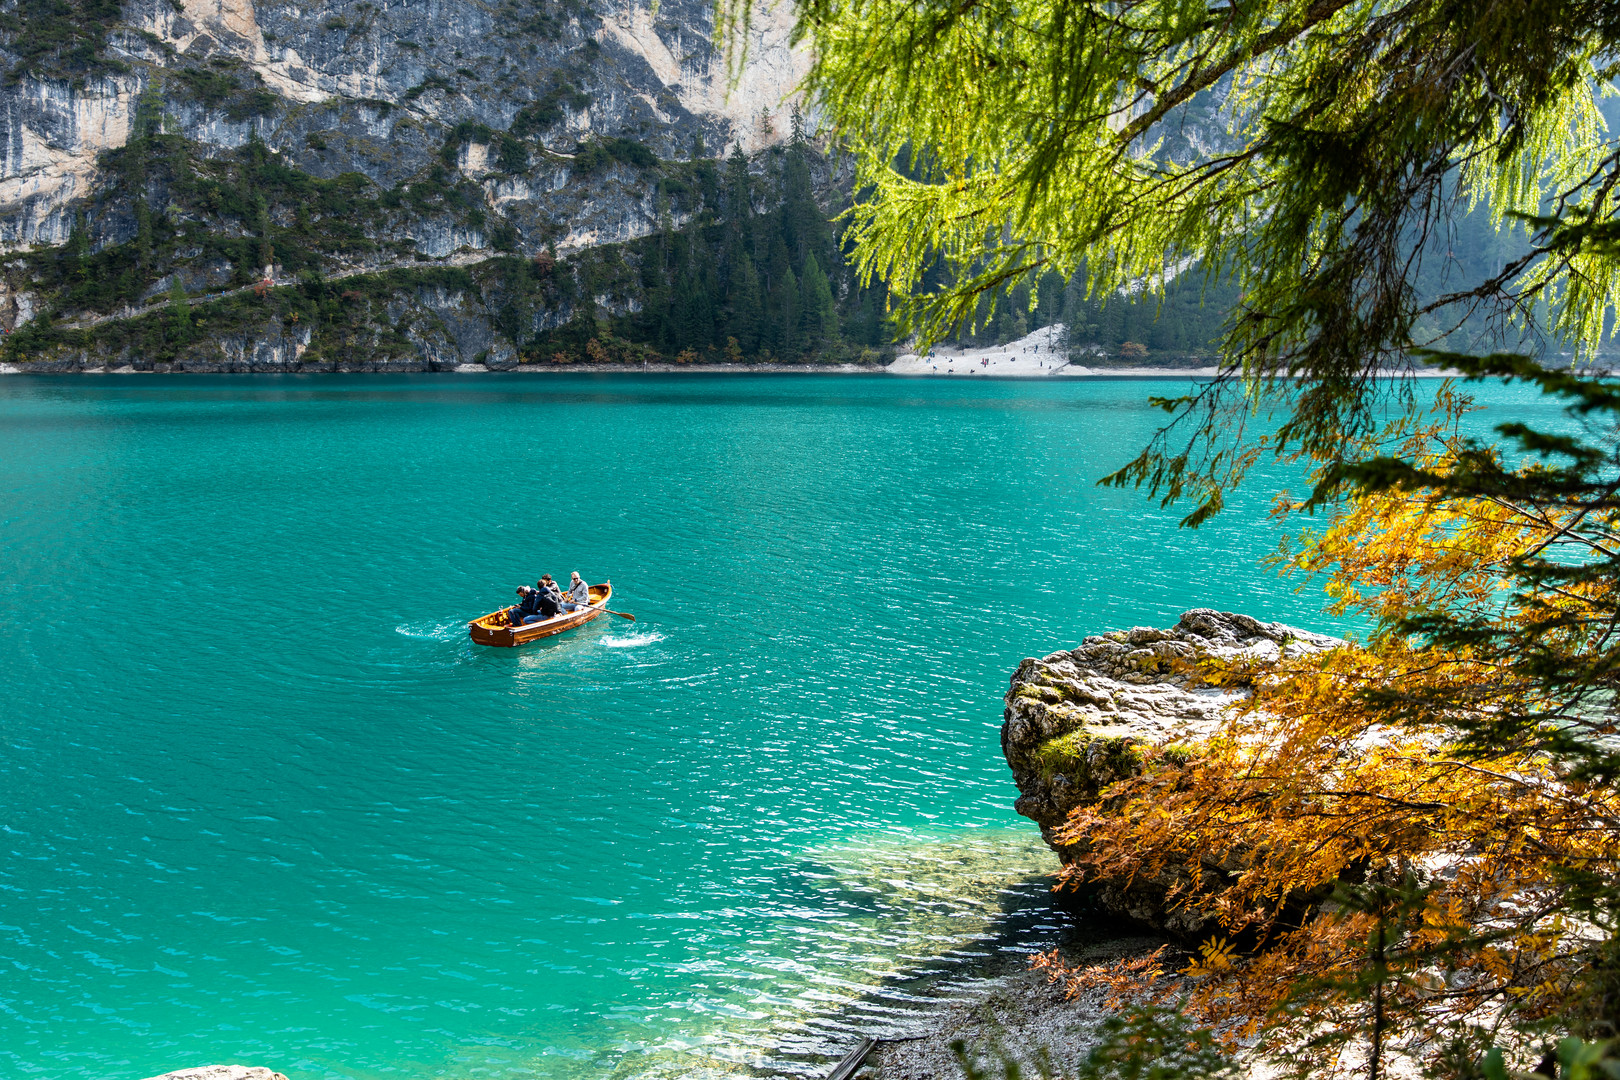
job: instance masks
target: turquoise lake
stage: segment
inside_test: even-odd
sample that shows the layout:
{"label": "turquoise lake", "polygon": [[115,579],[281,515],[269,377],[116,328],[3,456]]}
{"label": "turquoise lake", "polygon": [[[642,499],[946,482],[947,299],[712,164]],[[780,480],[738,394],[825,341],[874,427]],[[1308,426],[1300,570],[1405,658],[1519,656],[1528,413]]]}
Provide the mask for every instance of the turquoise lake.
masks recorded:
{"label": "turquoise lake", "polygon": [[[1172,623],[1186,607],[1211,606],[1331,631],[1314,592],[1297,593],[1258,563],[1278,538],[1264,516],[1277,482],[1263,475],[1213,524],[1191,533],[1140,495],[1094,486],[1140,446],[1162,417],[1145,399],[1186,385],[1178,381],[970,382],[824,376],[19,377],[0,381],[0,1076],[111,1080],[218,1061],[270,1065],[297,1080],[324,1078],[707,1076],[759,1067],[809,1074],[851,1038],[851,1015],[886,1023],[967,961],[1063,930],[1038,910],[1027,941],[997,935],[1007,912],[1041,905],[1051,858],[1011,806],[1016,793],[999,751],[1001,696],[1015,664],[1111,628]],[[515,585],[574,570],[616,586],[614,617],[519,651],[473,646],[464,621],[510,602]]]}

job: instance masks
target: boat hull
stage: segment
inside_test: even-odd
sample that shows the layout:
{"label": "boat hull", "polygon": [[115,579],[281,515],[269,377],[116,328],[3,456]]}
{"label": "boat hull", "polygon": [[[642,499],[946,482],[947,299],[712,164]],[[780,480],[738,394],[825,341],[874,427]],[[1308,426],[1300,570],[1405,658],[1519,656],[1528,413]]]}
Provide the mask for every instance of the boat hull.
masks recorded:
{"label": "boat hull", "polygon": [[505,610],[497,611],[469,622],[469,634],[474,643],[494,647],[515,647],[574,629],[599,617],[604,611],[613,594],[610,581],[590,586],[591,603],[584,610],[568,613],[562,613],[550,619],[526,625],[512,626],[507,623]]}

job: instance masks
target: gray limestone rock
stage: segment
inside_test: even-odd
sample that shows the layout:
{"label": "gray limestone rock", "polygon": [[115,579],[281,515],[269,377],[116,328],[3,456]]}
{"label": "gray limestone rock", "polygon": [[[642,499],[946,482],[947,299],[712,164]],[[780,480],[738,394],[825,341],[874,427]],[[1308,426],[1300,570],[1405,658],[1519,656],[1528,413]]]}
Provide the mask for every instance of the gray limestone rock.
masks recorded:
{"label": "gray limestone rock", "polygon": [[[1140,747],[1196,742],[1212,733],[1229,707],[1242,698],[1242,691],[1208,685],[1191,668],[1199,658],[1280,658],[1320,652],[1342,644],[1339,639],[1238,614],[1194,608],[1169,629],[1141,627],[1088,637],[1076,649],[1021,661],[1005,699],[1002,747],[1020,793],[1015,810],[1039,823],[1043,836],[1065,863],[1072,860],[1077,844],[1062,844],[1055,834],[1077,807],[1096,804],[1103,788],[1140,770]],[[1105,908],[1166,932],[1194,935],[1209,920],[1202,912],[1168,909],[1163,896],[1175,881],[1099,883],[1093,895]],[[1209,873],[1224,870],[1228,853],[1211,850],[1205,859]]]}
{"label": "gray limestone rock", "polygon": [[[756,6],[756,24],[737,54],[747,59],[734,79],[714,41],[715,8],[704,0],[669,0],[653,5],[617,0],[598,5],[568,0],[450,0],[377,5],[349,0],[126,0],[119,24],[97,44],[115,73],[76,82],[23,68],[0,86],[0,251],[66,242],[74,226],[74,213],[103,177],[98,155],[125,145],[137,131],[142,108],[160,107],[166,130],[219,154],[259,139],[301,169],[325,179],[356,172],[387,189],[445,161],[454,173],[483,187],[487,213],[509,221],[527,252],[556,240],[564,250],[643,236],[658,226],[656,200],[635,169],[617,165],[583,177],[572,167],[575,144],[591,136],[637,140],[663,159],[722,154],[735,143],[752,152],[784,141],[810,54],[790,43],[794,9],[783,3]],[[490,252],[492,236],[445,220],[421,219],[404,238],[424,257],[439,258],[463,249]],[[121,225],[95,224],[97,244],[127,239],[135,224],[127,213]],[[15,69],[19,58],[0,41],[0,73]],[[472,133],[455,145],[445,139],[459,124]],[[501,154],[515,137],[525,144],[524,155]]]}

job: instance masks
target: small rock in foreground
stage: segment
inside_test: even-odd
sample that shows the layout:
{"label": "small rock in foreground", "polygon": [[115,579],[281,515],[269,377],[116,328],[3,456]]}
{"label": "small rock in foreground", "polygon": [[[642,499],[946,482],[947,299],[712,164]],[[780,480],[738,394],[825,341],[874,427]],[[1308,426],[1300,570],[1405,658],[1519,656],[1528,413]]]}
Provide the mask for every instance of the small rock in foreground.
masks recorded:
{"label": "small rock in foreground", "polygon": [[285,1075],[265,1067],[254,1067],[239,1065],[216,1065],[202,1066],[170,1072],[146,1080],[289,1080]]}

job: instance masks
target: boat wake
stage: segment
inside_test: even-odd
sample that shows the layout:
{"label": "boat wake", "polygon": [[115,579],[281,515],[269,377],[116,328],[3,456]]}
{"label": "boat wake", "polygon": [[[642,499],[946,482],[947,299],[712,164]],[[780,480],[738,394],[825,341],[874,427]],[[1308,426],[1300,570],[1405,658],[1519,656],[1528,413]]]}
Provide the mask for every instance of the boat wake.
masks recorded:
{"label": "boat wake", "polygon": [[425,621],[403,624],[395,627],[395,632],[408,637],[420,639],[442,641],[455,641],[466,636],[466,620],[453,620],[451,621]]}
{"label": "boat wake", "polygon": [[648,631],[619,636],[606,636],[600,639],[600,645],[611,648],[630,648],[654,643],[663,640],[666,635],[653,631]]}

